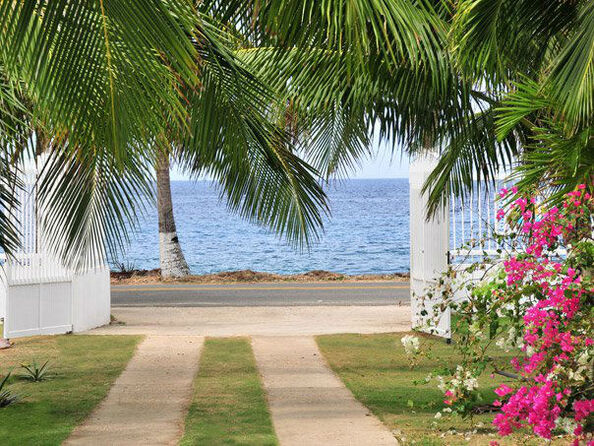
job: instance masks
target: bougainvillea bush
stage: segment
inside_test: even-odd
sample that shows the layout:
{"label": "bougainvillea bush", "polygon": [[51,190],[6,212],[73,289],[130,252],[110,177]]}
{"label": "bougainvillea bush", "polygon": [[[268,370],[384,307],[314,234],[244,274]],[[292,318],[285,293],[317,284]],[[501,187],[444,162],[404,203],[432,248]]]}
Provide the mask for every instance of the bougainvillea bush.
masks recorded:
{"label": "bougainvillea bush", "polygon": [[[576,444],[594,445],[594,248],[593,231],[594,199],[582,184],[566,196],[562,206],[548,208],[533,199],[517,197],[517,190],[501,190],[501,200],[508,203],[507,210],[498,212],[498,219],[505,221],[509,230],[500,242],[514,247],[504,259],[482,267],[489,270],[485,280],[469,287],[468,298],[460,302],[452,298],[453,282],[461,272],[450,271],[447,275],[451,280],[440,280],[442,303],[434,308],[436,315],[448,305],[457,315],[455,348],[460,350],[463,361],[449,376],[438,376],[439,386],[444,393],[446,411],[467,415],[473,413],[479,403],[476,377],[483,373],[491,373],[493,378],[505,380],[495,391],[498,397],[490,409],[497,411],[493,422],[502,437],[526,427],[540,437],[548,439],[555,435],[570,435]],[[495,347],[513,352],[514,357],[504,370],[489,357]]]}

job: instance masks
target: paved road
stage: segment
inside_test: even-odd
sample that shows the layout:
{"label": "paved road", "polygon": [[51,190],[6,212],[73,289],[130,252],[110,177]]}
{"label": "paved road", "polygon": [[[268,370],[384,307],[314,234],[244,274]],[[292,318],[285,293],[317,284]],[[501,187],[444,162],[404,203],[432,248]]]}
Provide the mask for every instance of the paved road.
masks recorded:
{"label": "paved road", "polygon": [[112,306],[178,306],[185,307],[220,306],[294,306],[317,305],[373,305],[408,304],[409,298],[409,282],[383,282],[306,283],[289,283],[206,285],[191,284],[112,286],[111,296]]}

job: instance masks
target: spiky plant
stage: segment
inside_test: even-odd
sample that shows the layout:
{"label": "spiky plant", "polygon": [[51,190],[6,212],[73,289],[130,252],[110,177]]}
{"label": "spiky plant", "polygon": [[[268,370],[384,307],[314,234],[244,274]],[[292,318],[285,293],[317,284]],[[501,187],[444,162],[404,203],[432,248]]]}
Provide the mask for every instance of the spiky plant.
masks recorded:
{"label": "spiky plant", "polygon": [[47,380],[50,377],[49,360],[47,360],[42,364],[40,364],[35,361],[31,363],[24,363],[20,365],[23,371],[19,378],[33,382],[39,382]]}
{"label": "spiky plant", "polygon": [[7,386],[7,383],[11,375],[10,371],[0,382],[0,408],[6,407],[14,404],[19,401],[20,397],[12,392]]}

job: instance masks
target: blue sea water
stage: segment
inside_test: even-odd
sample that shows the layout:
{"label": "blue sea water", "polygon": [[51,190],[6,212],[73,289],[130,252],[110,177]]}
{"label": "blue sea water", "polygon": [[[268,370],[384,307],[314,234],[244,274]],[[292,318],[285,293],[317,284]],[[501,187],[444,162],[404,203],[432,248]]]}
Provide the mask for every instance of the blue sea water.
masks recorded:
{"label": "blue sea water", "polygon": [[[407,179],[353,179],[332,182],[327,188],[332,215],[325,221],[324,232],[308,251],[300,252],[266,228],[245,221],[228,211],[215,186],[207,181],[184,181],[172,182],[172,192],[178,235],[189,266],[194,274],[199,274],[246,269],[287,274],[319,269],[351,274],[408,272],[409,268],[409,188]],[[119,260],[135,268],[144,269],[157,268],[159,264],[158,231],[156,210],[151,210],[142,218],[125,255]]]}

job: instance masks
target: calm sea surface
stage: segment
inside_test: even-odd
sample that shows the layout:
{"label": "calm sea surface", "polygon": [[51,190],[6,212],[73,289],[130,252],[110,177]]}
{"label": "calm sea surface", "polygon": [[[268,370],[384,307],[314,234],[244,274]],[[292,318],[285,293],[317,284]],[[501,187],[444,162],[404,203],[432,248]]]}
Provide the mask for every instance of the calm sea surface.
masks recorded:
{"label": "calm sea surface", "polygon": [[[345,180],[331,183],[327,190],[329,196],[332,215],[325,223],[325,231],[320,240],[312,246],[309,251],[299,252],[265,228],[244,221],[239,217],[228,212],[225,203],[220,201],[218,192],[210,182],[172,182],[172,191],[178,235],[187,260],[193,273],[197,274],[244,269],[280,273],[296,273],[319,269],[351,274],[405,272],[409,270],[409,188],[407,179]],[[155,211],[142,219],[137,231],[133,236],[126,255],[120,260],[136,268],[147,269],[158,268],[159,262],[157,215]]]}

